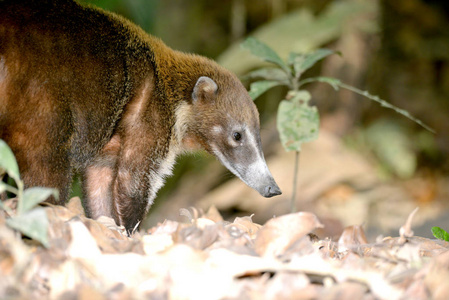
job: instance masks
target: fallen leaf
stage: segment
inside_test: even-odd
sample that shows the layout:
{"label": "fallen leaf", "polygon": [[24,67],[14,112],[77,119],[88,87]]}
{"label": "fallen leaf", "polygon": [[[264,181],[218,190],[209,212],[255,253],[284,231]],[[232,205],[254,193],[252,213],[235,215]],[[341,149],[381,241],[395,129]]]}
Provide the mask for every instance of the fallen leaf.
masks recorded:
{"label": "fallen leaf", "polygon": [[202,229],[194,225],[179,227],[177,232],[173,234],[173,240],[177,243],[182,243],[190,246],[196,249],[204,249],[211,245],[211,244],[215,242],[218,236],[218,229],[215,224],[206,226]]}
{"label": "fallen leaf", "polygon": [[427,275],[426,275],[424,280],[427,287],[427,289],[430,293],[432,299],[449,299],[449,284],[448,286],[449,278],[449,250],[433,258],[430,264]]}
{"label": "fallen leaf", "polygon": [[414,234],[413,230],[411,229],[412,225],[412,221],[419,208],[417,207],[411,212],[407,219],[405,224],[402,226],[401,227],[399,231],[400,237],[400,242],[401,244],[406,242],[407,238],[412,237]]}
{"label": "fallen leaf", "polygon": [[97,258],[101,256],[101,252],[95,240],[89,231],[84,224],[80,221],[74,221],[69,223],[72,238],[71,243],[67,249],[67,253],[68,257],[89,259],[94,263]]}
{"label": "fallen leaf", "polygon": [[352,299],[363,299],[365,294],[368,290],[368,287],[358,282],[343,282],[340,284],[331,286],[323,292],[321,296],[325,299],[341,300]]}
{"label": "fallen leaf", "polygon": [[171,234],[177,231],[179,226],[179,223],[175,221],[168,220],[164,220],[164,222],[162,223],[160,223],[156,226],[149,229],[148,232],[150,234]]}
{"label": "fallen leaf", "polygon": [[205,229],[205,227],[210,226],[214,226],[215,224],[215,222],[209,219],[200,217],[202,218],[200,218],[196,219],[195,224],[199,229]]}
{"label": "fallen leaf", "polygon": [[250,216],[240,217],[236,217],[233,223],[226,225],[227,228],[234,226],[240,229],[248,234],[251,239],[255,238],[259,230],[262,226],[253,222],[252,219],[253,214]]}
{"label": "fallen leaf", "polygon": [[206,218],[215,222],[216,223],[224,221],[221,215],[215,205],[212,205],[204,215],[204,218]]}
{"label": "fallen leaf", "polygon": [[169,234],[154,234],[152,235],[144,235],[142,238],[143,247],[145,254],[149,255],[164,251],[173,245],[173,240],[171,235]]}
{"label": "fallen leaf", "polygon": [[[266,282],[265,286],[262,290],[265,297],[266,295],[266,299],[305,299],[300,297],[304,291],[310,284],[310,280],[304,273],[300,272],[293,272],[281,271],[276,273],[273,277]],[[319,295],[318,294],[312,295],[316,297]],[[305,298],[308,299],[312,299],[310,298]]]}
{"label": "fallen leaf", "polygon": [[343,232],[338,241],[339,251],[342,252],[346,251],[351,250],[351,249],[356,250],[359,245],[364,245],[368,243],[366,236],[362,227],[363,226],[357,225],[352,225],[354,226],[349,226],[345,228]]}
{"label": "fallen leaf", "polygon": [[307,212],[300,212],[286,215],[271,219],[260,229],[255,240],[255,249],[258,254],[262,256],[271,256],[275,257],[282,254],[292,243],[309,233],[315,229],[323,226],[314,214]]}

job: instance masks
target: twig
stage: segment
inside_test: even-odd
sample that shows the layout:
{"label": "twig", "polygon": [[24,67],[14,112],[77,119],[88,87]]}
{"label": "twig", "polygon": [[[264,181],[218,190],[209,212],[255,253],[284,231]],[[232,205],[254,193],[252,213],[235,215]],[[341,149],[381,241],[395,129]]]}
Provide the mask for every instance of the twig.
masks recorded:
{"label": "twig", "polygon": [[296,212],[297,208],[296,207],[296,201],[297,183],[298,176],[299,162],[299,157],[300,151],[296,151],[295,154],[295,163],[294,172],[293,189],[291,201],[291,205],[290,209],[291,213],[292,213]]}

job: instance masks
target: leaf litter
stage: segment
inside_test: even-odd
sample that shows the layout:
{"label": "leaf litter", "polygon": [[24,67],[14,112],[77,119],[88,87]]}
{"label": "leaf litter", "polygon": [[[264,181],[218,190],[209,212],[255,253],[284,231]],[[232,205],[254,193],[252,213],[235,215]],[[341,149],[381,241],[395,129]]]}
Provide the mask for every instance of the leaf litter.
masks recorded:
{"label": "leaf litter", "polygon": [[417,210],[412,212],[399,231],[399,237],[380,237],[375,241],[368,241],[361,225],[346,227],[337,241],[314,235],[314,230],[323,226],[314,213],[300,212],[272,218],[263,225],[254,223],[251,216],[237,218],[232,222],[225,222],[214,206],[206,212],[193,208],[181,209],[179,221],[167,220],[145,231],[136,232],[129,238],[124,228],[117,226],[112,219],[104,217],[92,221],[84,216],[79,198],[72,198],[66,207],[48,205],[44,208],[49,220],[48,248],[33,240],[21,236],[7,225],[5,212],[0,215],[0,299],[297,299],[449,299],[449,242],[413,236],[412,222]]}

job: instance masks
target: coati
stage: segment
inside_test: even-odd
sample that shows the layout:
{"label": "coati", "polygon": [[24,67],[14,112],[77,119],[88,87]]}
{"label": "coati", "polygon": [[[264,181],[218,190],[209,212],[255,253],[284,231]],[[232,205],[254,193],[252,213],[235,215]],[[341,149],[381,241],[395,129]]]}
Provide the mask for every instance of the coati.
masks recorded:
{"label": "coati", "polygon": [[1,0],[0,5],[0,138],[6,141],[15,153],[24,182],[28,186],[45,186],[60,189],[58,204],[63,204],[68,196],[73,174],[77,172],[81,175],[85,210],[88,217],[110,216],[130,232],[140,222],[151,205],[166,176],[170,175],[176,156],[185,150],[202,149],[216,156],[221,163],[248,185],[267,198],[282,193],[268,170],[261,148],[258,112],[244,87],[236,76],[207,58],[175,51],[124,18],[97,8],[82,5],[72,0]]}

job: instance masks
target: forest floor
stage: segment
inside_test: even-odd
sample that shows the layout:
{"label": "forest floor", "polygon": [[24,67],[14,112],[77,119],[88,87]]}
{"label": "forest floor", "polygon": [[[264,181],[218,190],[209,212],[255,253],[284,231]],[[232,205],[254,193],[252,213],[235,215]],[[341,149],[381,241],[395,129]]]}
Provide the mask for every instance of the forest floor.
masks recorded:
{"label": "forest floor", "polygon": [[214,206],[204,213],[196,209],[181,209],[179,220],[167,220],[145,231],[137,232],[130,237],[108,217],[94,221],[85,217],[79,198],[72,198],[66,207],[47,205],[45,209],[49,220],[49,247],[45,248],[37,242],[24,238],[5,224],[5,216],[0,214],[0,299],[283,299],[449,299],[449,243],[439,240],[418,237],[413,235],[412,222],[416,210],[405,219],[396,237],[379,238],[374,242],[368,242],[361,226],[346,227],[337,241],[315,235],[316,230],[323,226],[318,218],[310,212],[300,212],[272,218],[263,225],[255,224],[250,216],[237,218],[232,222],[225,222]]}

